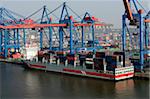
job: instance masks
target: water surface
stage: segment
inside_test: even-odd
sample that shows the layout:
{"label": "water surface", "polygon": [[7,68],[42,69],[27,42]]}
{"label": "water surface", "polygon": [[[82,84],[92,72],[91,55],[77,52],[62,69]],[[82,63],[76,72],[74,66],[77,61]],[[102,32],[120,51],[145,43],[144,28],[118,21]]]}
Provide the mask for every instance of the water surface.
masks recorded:
{"label": "water surface", "polygon": [[20,66],[7,64],[3,63],[0,63],[0,79],[1,99],[22,99],[26,98],[26,99],[30,98],[35,99],[53,99],[57,98],[62,99],[78,99],[76,98],[83,99],[134,99],[149,99],[149,81],[147,80],[141,80],[135,79],[137,80],[130,79],[117,82],[110,81],[106,80],[96,79],[83,77],[68,75],[60,73],[47,72],[35,70],[26,70]]}

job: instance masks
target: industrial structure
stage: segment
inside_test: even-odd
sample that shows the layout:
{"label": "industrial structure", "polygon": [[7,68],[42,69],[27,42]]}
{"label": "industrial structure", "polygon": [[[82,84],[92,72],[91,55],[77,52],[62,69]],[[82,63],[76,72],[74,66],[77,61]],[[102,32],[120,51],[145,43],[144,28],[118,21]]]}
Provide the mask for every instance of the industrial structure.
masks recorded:
{"label": "industrial structure", "polygon": [[[130,48],[131,53],[140,53],[139,58],[132,58],[131,61],[133,61],[133,65],[135,66],[136,70],[140,71],[143,70],[144,64],[149,64],[148,53],[150,52],[150,48],[148,48],[150,45],[150,38],[148,22],[150,22],[149,16],[150,12],[150,11],[148,12],[145,10],[139,2],[138,0],[123,0],[125,8],[125,12],[122,16],[122,47],[124,52],[127,51],[126,42],[126,36],[128,32],[130,37],[130,42],[127,43],[130,43],[134,48],[131,50]],[[136,44],[133,45],[132,39],[136,38],[137,35]],[[134,27],[134,31],[131,32],[128,28],[130,27],[128,26],[132,26],[133,29]],[[133,13],[133,9],[135,9],[135,10]],[[126,20],[128,19],[129,21]],[[145,54],[145,58],[144,56]]]}
{"label": "industrial structure", "polygon": [[[83,67],[81,70],[86,70],[85,67],[89,67],[92,69],[88,72],[84,71],[84,72],[79,71],[83,75],[92,71],[96,72],[96,76],[101,75],[99,69],[95,68],[94,60],[98,60],[95,62],[99,62],[103,66],[104,74],[106,73],[106,66],[105,61],[107,62],[108,67],[107,69],[114,71],[111,75],[112,78],[118,77],[120,71],[121,71],[120,75],[123,75],[125,71],[129,74],[125,74],[125,78],[133,77],[133,70],[129,61],[125,59],[128,58],[128,55],[131,56],[130,59],[133,64],[136,71],[142,71],[144,67],[149,66],[149,58],[148,54],[150,51],[149,24],[150,20],[149,17],[150,11],[148,12],[144,11],[140,3],[136,0],[123,0],[125,7],[125,12],[122,16],[122,52],[119,46],[111,44],[110,42],[116,42],[121,40],[114,40],[113,38],[111,41],[107,38],[105,43],[109,41],[108,45],[102,44],[106,46],[101,46],[100,43],[99,37],[95,37],[101,33],[97,34],[95,33],[102,31],[102,27],[99,31],[95,30],[103,26],[106,30],[102,32],[107,36],[109,36],[105,34],[109,34],[111,38],[113,31],[110,27],[113,25],[102,22],[97,18],[93,16],[88,12],[85,12],[83,16],[79,15],[66,4],[66,2],[59,6],[55,9],[51,11],[44,6],[30,15],[25,17],[5,8],[0,8],[0,56],[5,59],[10,58],[10,56],[16,52],[21,52],[21,48],[27,48],[28,40],[27,39],[31,32],[31,31],[35,31],[35,34],[39,34],[37,37],[39,45],[38,57],[44,60],[43,64],[45,68],[49,70],[51,68],[45,62],[46,59],[50,64],[52,60],[51,54],[53,53],[57,54],[55,62],[58,65],[60,60],[64,64],[68,64],[65,62],[72,61],[69,63],[74,65],[72,72],[77,73],[75,69],[76,69],[76,55],[79,53],[80,58],[79,59],[83,66],[85,62],[88,61],[88,65]],[[52,67],[51,69],[60,72],[71,72],[63,66],[58,69]],[[42,14],[39,19],[33,20],[33,16],[40,12],[42,10]],[[53,13],[57,10],[62,7],[60,17],[57,16]],[[139,58],[134,58],[133,52],[140,53]],[[84,51],[89,53],[86,55],[82,55],[78,52],[84,52]],[[112,50],[113,54],[111,56],[107,54]],[[44,57],[45,50],[49,56]],[[136,11],[134,13],[131,9],[134,7]],[[119,67],[113,65],[116,65],[119,60]],[[139,9],[137,5],[141,6],[142,9]],[[55,20],[50,16],[53,16],[57,19]],[[107,60],[112,61],[111,65]],[[96,51],[105,51],[100,53]],[[35,62],[36,66],[39,60]],[[129,68],[125,67],[129,65]],[[124,79],[123,77],[118,79]],[[118,53],[116,51],[119,49]],[[82,60],[83,56],[85,58]],[[33,63],[31,62],[32,65],[34,65]],[[133,44],[134,38],[135,40]],[[102,69],[102,67],[99,68]]]}
{"label": "industrial structure", "polygon": [[[43,7],[39,10],[35,12],[29,16],[25,18],[22,15],[21,18],[15,18],[15,16],[11,15],[10,11],[9,13],[8,14],[4,14],[5,10],[5,8],[2,8],[1,11],[2,12],[1,15],[2,20],[1,21],[1,27],[0,25],[1,31],[1,40],[0,44],[2,45],[0,49],[0,52],[3,53],[5,58],[8,57],[8,49],[12,48],[17,49],[21,48],[20,47],[21,41],[20,43],[21,38],[21,33],[23,32],[24,35],[22,37],[23,37],[23,41],[24,47],[26,44],[26,32],[28,29],[37,30],[40,32],[40,47],[42,50],[43,46],[43,33],[45,29],[48,29],[48,33],[49,49],[52,50],[53,45],[52,41],[53,33],[57,31],[59,36],[59,50],[62,51],[64,50],[63,46],[63,42],[65,38],[69,36],[70,53],[73,53],[73,43],[76,41],[73,41],[73,30],[77,35],[77,31],[79,35],[79,28],[82,32],[82,35],[81,33],[82,39],[82,47],[84,47],[84,28],[87,27],[91,28],[92,38],[92,40],[96,40],[94,38],[94,27],[99,26],[106,26],[106,24],[102,23],[94,23],[99,20],[98,19],[94,17],[92,17],[87,11],[82,19],[76,12],[74,12],[70,7],[66,6],[66,3],[63,3],[63,8],[61,14],[61,16],[58,23],[52,23],[52,19],[49,15],[51,14],[62,6],[62,5],[58,7],[52,11],[48,13],[49,10],[46,7],[46,6]],[[41,10],[43,10],[41,18],[35,21],[31,19],[30,18],[35,14],[39,12]],[[77,21],[73,19],[73,17],[69,15],[68,9],[70,9],[75,15],[81,19],[82,20]],[[4,17],[6,17],[6,15],[10,18],[12,18],[8,20],[9,19],[6,19],[4,21]],[[6,23],[5,21],[9,21],[9,20],[11,21]],[[69,33],[69,35],[65,35],[67,34],[65,32]],[[94,47],[94,41],[93,43],[93,49]],[[54,30],[54,27],[56,29],[58,30]],[[11,11],[13,14],[14,12]],[[14,13],[17,15],[19,14]],[[16,42],[17,40],[17,44]],[[13,32],[15,33],[12,33]]]}

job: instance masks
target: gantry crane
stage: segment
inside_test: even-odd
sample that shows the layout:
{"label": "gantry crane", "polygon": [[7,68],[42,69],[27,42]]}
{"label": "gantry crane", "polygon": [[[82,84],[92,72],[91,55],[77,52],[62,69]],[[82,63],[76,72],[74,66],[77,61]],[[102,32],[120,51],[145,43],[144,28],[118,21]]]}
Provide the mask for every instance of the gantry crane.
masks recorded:
{"label": "gantry crane", "polygon": [[[23,18],[25,17],[21,15],[8,9],[2,7],[1,9],[0,7],[0,26],[1,24],[0,29],[0,53],[2,53],[6,55],[7,55],[8,51],[7,50],[11,48],[14,48],[15,50],[20,48],[20,42],[21,36],[19,32],[19,29],[4,29],[3,27],[7,26],[12,25],[22,24],[21,18]],[[23,28],[22,32],[23,30],[24,36],[25,34],[25,32]],[[23,39],[24,40],[25,40],[25,36],[22,37]]]}
{"label": "gantry crane", "polygon": [[[139,50],[140,56],[139,61],[136,62],[136,64],[134,64],[135,68],[135,70],[140,71],[142,71],[144,66],[145,59],[144,58],[144,54],[145,54],[149,51],[148,46],[150,46],[149,37],[150,33],[149,35],[148,27],[149,28],[147,23],[150,22],[149,17],[149,15],[146,16],[146,12],[145,10],[139,2],[138,0],[123,0],[124,5],[125,9],[125,13],[122,16],[122,46],[124,53],[126,50],[126,31],[128,30],[128,26],[135,26],[137,28],[138,32],[137,34],[138,34],[140,41],[139,39],[139,43],[137,40],[137,44],[140,46]],[[127,23],[127,19],[129,20],[129,24]],[[139,6],[143,9],[138,9],[140,8],[137,6]],[[132,10],[135,8],[135,11]]]}
{"label": "gantry crane", "polygon": [[[6,39],[7,38],[6,36],[8,36],[6,30],[13,30],[19,32],[20,29],[24,29],[25,32],[25,29],[40,29],[40,47],[42,50],[43,46],[43,30],[44,28],[48,28],[49,36],[49,50],[52,50],[52,46],[53,46],[52,42],[53,30],[54,27],[58,27],[59,39],[59,51],[63,51],[64,50],[63,48],[64,30],[66,27],[69,31],[69,43],[70,49],[69,47],[70,53],[71,54],[75,53],[74,52],[74,47],[73,49],[74,44],[73,39],[73,31],[75,27],[91,27],[92,29],[93,41],[94,39],[94,26],[102,26],[106,25],[102,23],[97,24],[93,22],[96,21],[92,19],[95,19],[89,15],[91,14],[87,13],[86,13],[83,19],[82,18],[80,22],[75,22],[72,16],[69,15],[69,12],[68,12],[66,3],[62,3],[63,7],[60,18],[58,23],[52,23],[52,20],[51,20],[49,15],[55,11],[59,8],[62,6],[60,6],[58,7],[49,13],[47,11],[45,6],[41,9],[43,9],[42,16],[39,23],[37,21],[26,23],[25,24],[25,20],[27,20],[33,15],[39,11],[39,10],[27,17],[22,20],[21,19],[21,23],[15,24],[4,25],[0,25],[0,27],[6,35],[5,36],[5,45],[8,45],[3,47],[5,51],[4,56],[7,57],[8,53],[8,46],[9,46]],[[45,18],[46,16],[47,22],[45,23],[43,22],[43,18]],[[82,28],[82,36],[84,35],[84,32]],[[83,47],[83,42],[84,38],[82,37],[82,45]],[[18,49],[20,48],[20,46],[18,42],[16,45],[19,46]],[[71,8],[68,9],[70,9],[77,15]],[[17,48],[14,46],[12,46],[12,48]],[[94,40],[93,42],[93,48],[94,46]],[[18,35],[17,37],[19,37]],[[19,42],[19,38],[18,41]],[[24,41],[25,43],[25,40]]]}

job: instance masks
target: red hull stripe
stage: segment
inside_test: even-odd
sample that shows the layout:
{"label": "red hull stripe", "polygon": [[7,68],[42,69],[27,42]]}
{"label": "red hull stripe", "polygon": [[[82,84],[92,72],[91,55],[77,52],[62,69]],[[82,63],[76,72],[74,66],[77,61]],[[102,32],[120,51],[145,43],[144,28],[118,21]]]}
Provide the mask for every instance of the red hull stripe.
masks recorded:
{"label": "red hull stripe", "polygon": [[121,74],[114,77],[116,78],[120,78],[121,77],[134,75],[134,73],[127,73],[125,74]]}
{"label": "red hull stripe", "polygon": [[64,68],[63,71],[72,72],[80,74],[81,74],[83,73],[79,70],[75,70]]}
{"label": "red hull stripe", "polygon": [[[84,72],[88,75],[99,76],[111,78],[118,78],[128,76],[134,75],[134,73],[130,73],[122,74],[116,76],[109,74],[105,74],[92,72]],[[76,73],[81,74],[83,73],[79,70],[75,70],[64,68],[63,71]]]}
{"label": "red hull stripe", "polygon": [[31,67],[36,68],[46,68],[46,66],[36,65],[30,65]]}
{"label": "red hull stripe", "polygon": [[[107,77],[114,78],[114,75],[104,74],[97,73],[93,72],[84,72],[88,75],[99,76]],[[63,71],[71,72],[81,74],[83,73],[79,70],[75,70],[64,68]]]}

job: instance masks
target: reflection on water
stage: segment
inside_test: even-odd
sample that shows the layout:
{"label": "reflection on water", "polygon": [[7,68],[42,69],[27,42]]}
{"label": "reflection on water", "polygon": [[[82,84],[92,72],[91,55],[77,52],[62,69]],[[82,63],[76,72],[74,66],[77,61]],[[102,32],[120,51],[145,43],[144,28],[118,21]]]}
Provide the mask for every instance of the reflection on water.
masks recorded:
{"label": "reflection on water", "polygon": [[134,88],[134,80],[128,80],[124,81],[121,81],[116,83],[115,85],[115,89],[117,93],[118,93],[125,90],[131,90],[131,92]]}
{"label": "reflection on water", "polygon": [[148,99],[149,93],[149,81],[143,80],[132,80],[132,79],[115,82],[104,80],[88,78],[81,77],[77,76],[65,75],[66,74],[47,72],[34,70],[30,71],[31,70],[25,70],[21,67],[13,65],[4,64],[0,63],[1,73],[2,77],[1,81],[2,83],[2,96],[4,99],[17,98],[22,99],[23,97],[26,98],[45,99],[53,98],[51,99],[58,98],[64,99],[69,98],[69,99],[74,98],[87,98],[87,97],[91,99],[96,98],[103,98],[110,99],[108,98],[115,99]]}
{"label": "reflection on water", "polygon": [[[120,94],[124,94],[122,95],[127,96],[134,95],[134,80],[130,79],[131,80],[126,80],[118,82],[115,84],[115,89],[116,93],[118,96],[118,97],[122,98],[118,95]],[[136,96],[135,95],[135,97],[136,97]]]}

